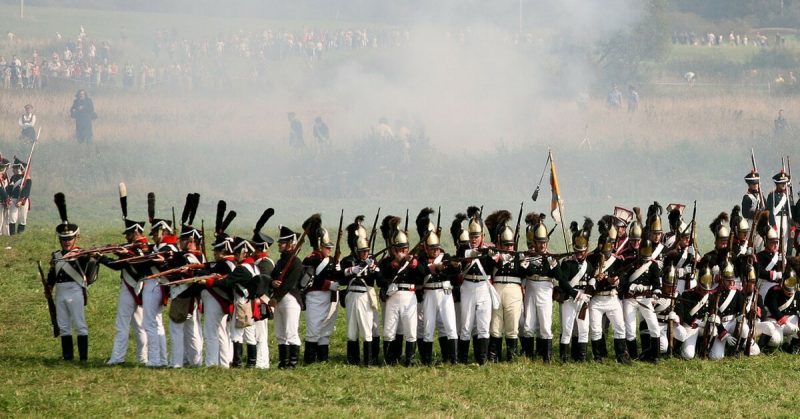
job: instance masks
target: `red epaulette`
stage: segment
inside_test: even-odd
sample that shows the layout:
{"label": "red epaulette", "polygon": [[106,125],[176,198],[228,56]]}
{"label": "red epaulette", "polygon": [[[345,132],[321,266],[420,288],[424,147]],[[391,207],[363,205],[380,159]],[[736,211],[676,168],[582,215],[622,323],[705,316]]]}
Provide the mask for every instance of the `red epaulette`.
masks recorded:
{"label": "red epaulette", "polygon": [[174,245],[178,243],[178,237],[174,235],[166,235],[162,240],[163,243],[170,244]]}

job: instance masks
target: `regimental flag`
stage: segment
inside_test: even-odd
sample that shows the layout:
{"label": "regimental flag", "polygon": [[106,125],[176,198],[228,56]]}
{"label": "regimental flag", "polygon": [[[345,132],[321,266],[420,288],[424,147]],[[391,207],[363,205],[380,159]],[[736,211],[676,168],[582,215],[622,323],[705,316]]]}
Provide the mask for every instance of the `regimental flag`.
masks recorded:
{"label": "regimental flag", "polygon": [[549,158],[551,170],[550,177],[550,181],[552,194],[551,201],[551,215],[555,223],[562,224],[561,213],[564,204],[561,201],[555,161],[552,156],[552,152],[549,152]]}

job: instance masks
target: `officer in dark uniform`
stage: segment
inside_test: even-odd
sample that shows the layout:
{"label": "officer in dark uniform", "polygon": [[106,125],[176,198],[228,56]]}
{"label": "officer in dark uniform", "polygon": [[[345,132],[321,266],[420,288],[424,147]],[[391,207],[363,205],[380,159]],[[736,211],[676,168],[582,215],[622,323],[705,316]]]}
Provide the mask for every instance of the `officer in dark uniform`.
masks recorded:
{"label": "officer in dark uniform", "polygon": [[775,190],[769,193],[766,199],[766,210],[769,211],[769,217],[770,225],[778,231],[784,245],[784,249],[787,249],[786,244],[789,237],[789,230],[793,217],[791,203],[793,202],[792,198],[789,194],[787,186],[792,179],[782,170],[773,177],[775,185]]}
{"label": "officer in dark uniform", "polygon": [[297,366],[300,348],[299,321],[301,309],[300,281],[304,271],[300,260],[294,255],[298,241],[298,234],[285,226],[281,226],[278,241],[278,248],[281,255],[273,270],[273,279],[271,283],[272,293],[270,304],[275,309],[274,318],[274,331],[278,343],[279,355],[279,368],[287,368],[292,369]]}
{"label": "officer in dark uniform", "polygon": [[762,201],[763,198],[760,189],[760,176],[755,170],[751,170],[744,178],[748,186],[748,191],[742,196],[741,208],[742,214],[745,218],[750,220],[754,219],[756,212],[759,208],[763,210]]}
{"label": "officer in dark uniform", "polygon": [[55,289],[55,301],[57,322],[61,339],[62,356],[65,361],[74,359],[72,331],[75,327],[80,362],[84,364],[88,363],[88,326],[85,315],[85,307],[88,296],[87,289],[96,279],[99,267],[95,255],[85,255],[78,257],[70,257],[71,253],[80,252],[80,248],[76,247],[76,241],[79,236],[79,229],[77,225],[68,221],[65,197],[63,193],[56,193],[54,199],[62,222],[55,228],[61,245],[61,250],[53,253],[47,278],[48,285]]}

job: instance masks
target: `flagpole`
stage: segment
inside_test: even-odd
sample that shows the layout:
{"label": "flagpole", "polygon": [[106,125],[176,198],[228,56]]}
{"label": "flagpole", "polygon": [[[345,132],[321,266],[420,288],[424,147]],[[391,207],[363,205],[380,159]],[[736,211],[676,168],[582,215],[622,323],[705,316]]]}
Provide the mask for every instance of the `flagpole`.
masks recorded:
{"label": "flagpole", "polygon": [[[567,238],[567,236],[564,218],[564,213],[562,203],[560,196],[560,186],[559,191],[557,198],[557,207],[561,218],[560,222],[563,236],[565,244],[565,248],[567,252],[571,251],[570,247],[570,242]],[[554,159],[552,156],[552,151],[548,149],[548,159],[550,163],[551,167],[551,178],[555,172],[554,165],[555,164]]]}

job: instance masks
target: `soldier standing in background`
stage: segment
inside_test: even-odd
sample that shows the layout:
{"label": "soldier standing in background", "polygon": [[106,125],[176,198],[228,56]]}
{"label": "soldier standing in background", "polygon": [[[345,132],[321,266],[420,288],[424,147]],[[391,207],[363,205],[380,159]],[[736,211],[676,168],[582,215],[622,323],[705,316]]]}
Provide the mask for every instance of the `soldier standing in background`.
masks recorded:
{"label": "soldier standing in background", "polygon": [[274,331],[278,345],[279,353],[279,369],[293,369],[297,366],[300,348],[299,325],[301,308],[300,285],[300,280],[303,274],[303,268],[301,262],[294,255],[297,244],[298,234],[285,226],[281,226],[278,241],[279,251],[281,255],[273,270],[271,287],[273,291],[269,304],[275,309],[274,318]]}

